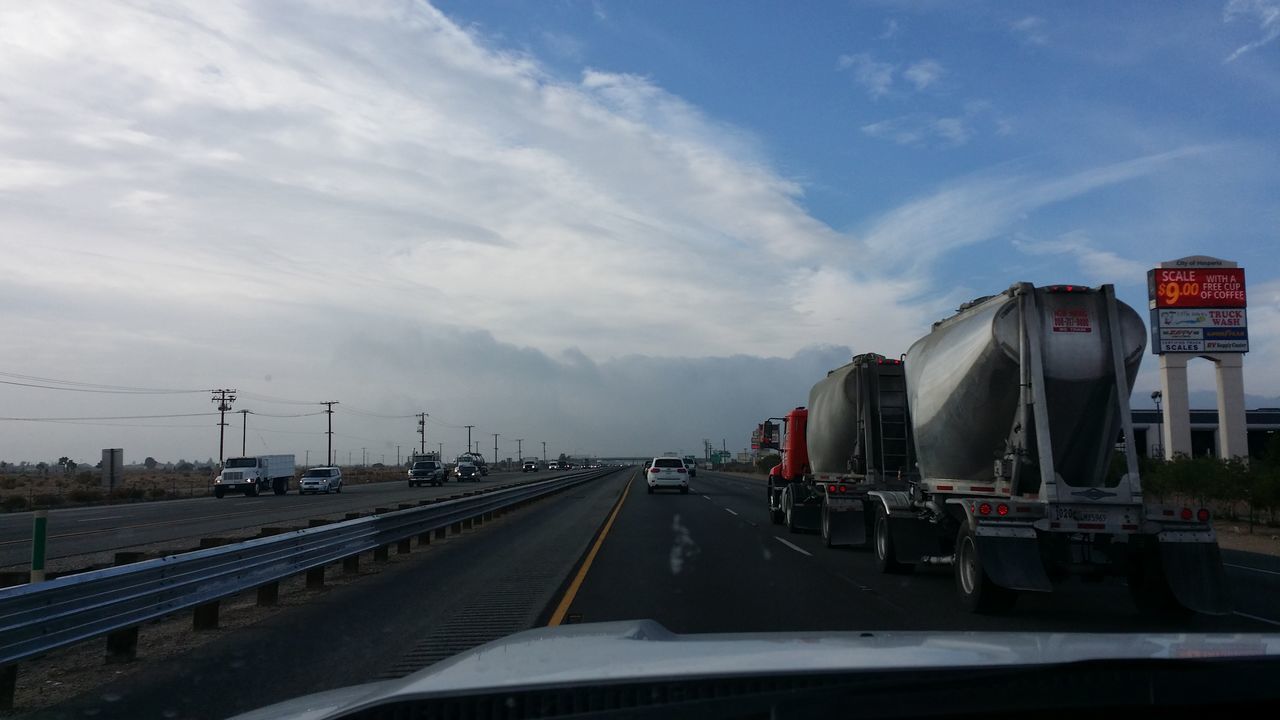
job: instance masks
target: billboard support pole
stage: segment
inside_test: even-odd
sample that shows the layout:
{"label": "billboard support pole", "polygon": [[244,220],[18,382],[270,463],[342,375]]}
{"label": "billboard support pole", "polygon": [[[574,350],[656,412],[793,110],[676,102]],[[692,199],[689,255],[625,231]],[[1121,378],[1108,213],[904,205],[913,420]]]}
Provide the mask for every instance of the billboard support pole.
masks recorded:
{"label": "billboard support pole", "polygon": [[1247,442],[1247,425],[1244,401],[1243,366],[1243,356],[1239,354],[1225,354],[1208,357],[1216,363],[1219,456],[1224,459],[1239,457],[1247,460],[1249,453]]}
{"label": "billboard support pole", "polygon": [[1190,414],[1187,375],[1187,367],[1190,356],[1182,354],[1164,354],[1159,356],[1162,391],[1164,404],[1162,410],[1163,416],[1161,446],[1165,460],[1170,460],[1177,454],[1191,455],[1191,446]]}

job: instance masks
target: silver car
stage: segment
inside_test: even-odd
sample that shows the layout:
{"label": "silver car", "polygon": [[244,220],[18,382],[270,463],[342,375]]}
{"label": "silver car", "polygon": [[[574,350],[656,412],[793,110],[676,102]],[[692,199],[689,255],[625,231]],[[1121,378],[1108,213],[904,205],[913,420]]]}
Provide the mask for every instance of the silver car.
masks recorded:
{"label": "silver car", "polygon": [[341,493],[343,480],[340,468],[332,466],[328,467],[320,467],[308,469],[303,475],[300,481],[299,488],[300,494],[315,493],[323,492],[327,494],[331,492]]}

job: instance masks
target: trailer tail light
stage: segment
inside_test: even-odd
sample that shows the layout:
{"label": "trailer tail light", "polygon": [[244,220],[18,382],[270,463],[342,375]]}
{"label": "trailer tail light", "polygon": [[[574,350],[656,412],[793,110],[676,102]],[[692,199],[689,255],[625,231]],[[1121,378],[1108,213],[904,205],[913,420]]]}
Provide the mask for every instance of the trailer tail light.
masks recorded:
{"label": "trailer tail light", "polygon": [[1192,509],[1184,507],[1181,511],[1180,516],[1182,520],[1187,521],[1192,520],[1193,516]]}
{"label": "trailer tail light", "polygon": [[1001,503],[997,505],[996,509],[998,516],[1004,516],[1008,515],[1009,511],[1009,505]]}
{"label": "trailer tail light", "polygon": [[1200,508],[1197,513],[1197,517],[1198,521],[1203,522],[1209,522],[1211,515],[1209,510],[1205,508]]}
{"label": "trailer tail light", "polygon": [[992,508],[991,504],[985,502],[978,505],[978,512],[983,516],[990,515]]}
{"label": "trailer tail light", "polygon": [[881,358],[877,361],[879,365],[899,365],[903,364],[902,360],[885,358]]}

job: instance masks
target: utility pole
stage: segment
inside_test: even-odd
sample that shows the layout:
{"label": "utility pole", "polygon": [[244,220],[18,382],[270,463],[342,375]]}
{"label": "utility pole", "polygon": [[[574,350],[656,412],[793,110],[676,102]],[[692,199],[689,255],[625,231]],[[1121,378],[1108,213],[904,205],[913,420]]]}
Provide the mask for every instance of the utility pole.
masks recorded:
{"label": "utility pole", "polygon": [[311,452],[309,449],[307,452],[307,459],[303,461],[303,464],[307,466],[307,467],[311,467]]}
{"label": "utility pole", "polygon": [[703,438],[705,460],[709,462],[710,460],[710,451],[711,445],[709,439]]}
{"label": "utility pole", "polygon": [[349,450],[348,455],[348,467],[350,467],[352,463],[352,457],[353,451]]}
{"label": "utility pole", "polygon": [[472,425],[466,425],[467,433],[467,448],[466,452],[469,453],[473,452],[472,447],[471,430],[476,426]]}
{"label": "utility pole", "polygon": [[219,453],[219,466],[223,462],[224,456],[224,447],[225,429],[227,425],[225,418],[225,413],[230,410],[232,404],[236,398],[235,393],[238,392],[234,389],[217,389],[210,392],[215,396],[210,400],[217,404],[217,408],[220,414],[220,419],[219,424],[220,430]]}
{"label": "utility pole", "polygon": [[442,443],[438,443],[438,448],[439,458],[442,463],[443,461],[443,445]]}
{"label": "utility pole", "polygon": [[546,462],[546,442],[541,440],[542,450],[542,460],[545,465]]}
{"label": "utility pole", "polygon": [[362,447],[362,466],[367,466],[367,448]]}
{"label": "utility pole", "polygon": [[326,464],[332,465],[336,464],[336,459],[333,454],[332,442],[333,440],[332,421],[332,417],[334,413],[333,406],[340,403],[337,401],[326,401],[318,404],[324,405],[328,408],[324,411],[328,416],[328,429],[327,433],[328,439],[328,445],[326,457]]}
{"label": "utility pole", "polygon": [[420,435],[421,447],[421,451],[422,455],[425,455],[425,423],[429,413],[423,412],[418,414],[418,431]]}
{"label": "utility pole", "polygon": [[494,463],[495,469],[498,464],[498,439],[501,434],[493,433],[494,443]]}
{"label": "utility pole", "polygon": [[517,460],[519,463],[523,463],[522,445],[523,439],[516,439],[518,446]]}
{"label": "utility pole", "polygon": [[402,464],[401,459],[401,446],[397,444],[397,466],[400,466]]}
{"label": "utility pole", "polygon": [[241,455],[242,457],[246,455],[247,434],[247,414],[251,411],[247,409],[242,409],[237,412],[242,414],[242,451]]}

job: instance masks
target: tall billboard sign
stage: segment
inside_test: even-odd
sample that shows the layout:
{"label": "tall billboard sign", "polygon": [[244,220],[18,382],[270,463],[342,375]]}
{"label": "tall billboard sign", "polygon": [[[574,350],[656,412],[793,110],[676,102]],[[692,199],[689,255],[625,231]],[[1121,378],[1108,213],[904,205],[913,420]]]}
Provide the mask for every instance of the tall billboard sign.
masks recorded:
{"label": "tall billboard sign", "polygon": [[1206,256],[1191,256],[1164,262],[1148,272],[1149,308],[1152,352],[1160,358],[1161,391],[1152,395],[1153,399],[1164,399],[1160,446],[1166,459],[1192,452],[1187,371],[1188,362],[1200,356],[1214,363],[1217,380],[1219,422],[1216,455],[1223,458],[1248,457],[1244,403],[1243,356],[1249,349],[1245,271],[1234,262]]}
{"label": "tall billboard sign", "polygon": [[1154,354],[1179,353],[1211,354],[1248,352],[1247,303],[1244,269],[1231,262],[1203,256],[1194,256],[1164,263],[1148,272],[1149,303],[1151,315],[1152,350]]}

